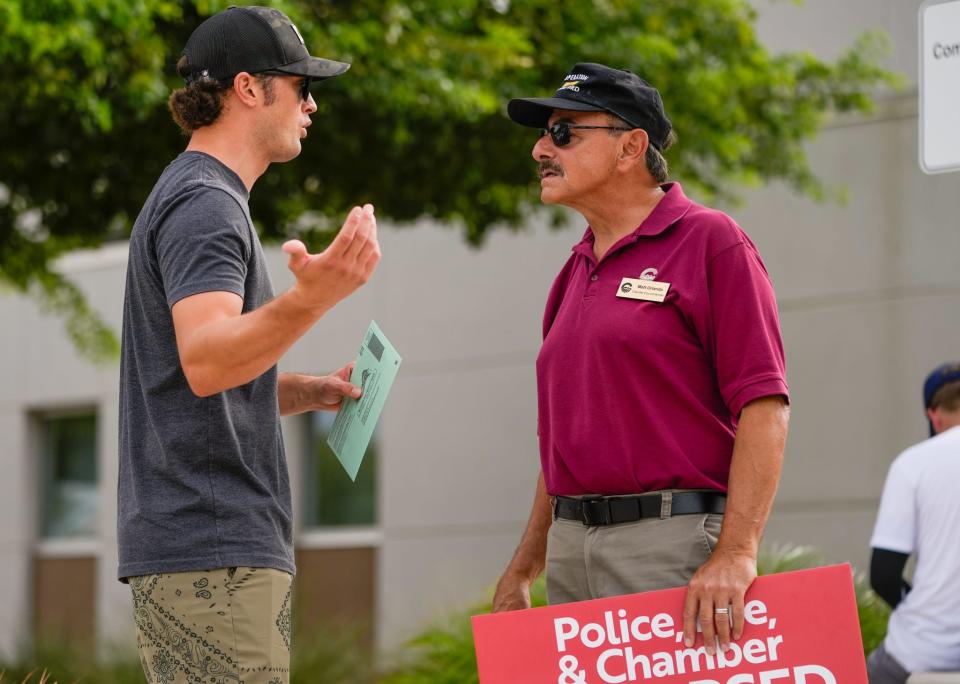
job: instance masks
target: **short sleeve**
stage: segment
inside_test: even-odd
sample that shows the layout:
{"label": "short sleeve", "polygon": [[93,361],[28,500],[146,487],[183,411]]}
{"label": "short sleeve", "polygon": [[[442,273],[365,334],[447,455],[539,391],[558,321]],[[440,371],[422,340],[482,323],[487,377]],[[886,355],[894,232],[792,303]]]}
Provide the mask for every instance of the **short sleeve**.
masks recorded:
{"label": "short sleeve", "polygon": [[785,372],[785,358],[780,325],[773,288],[759,255],[749,242],[741,242],[725,249],[711,259],[707,267],[707,280],[711,322],[711,334],[707,346],[712,355],[721,394],[732,415],[737,416],[745,404],[762,397],[780,395],[789,401]]}
{"label": "short sleeve", "polygon": [[869,545],[873,548],[879,548],[909,554],[915,552],[916,538],[916,518],[915,479],[910,477],[904,458],[898,458],[891,467],[885,483],[874,531]]}
{"label": "short sleeve", "polygon": [[225,291],[244,297],[248,258],[251,250],[249,225],[246,215],[232,196],[216,188],[200,187],[183,196],[167,213],[162,222],[157,225],[154,241],[157,261],[162,279],[167,303],[171,308],[181,299],[204,292]]}

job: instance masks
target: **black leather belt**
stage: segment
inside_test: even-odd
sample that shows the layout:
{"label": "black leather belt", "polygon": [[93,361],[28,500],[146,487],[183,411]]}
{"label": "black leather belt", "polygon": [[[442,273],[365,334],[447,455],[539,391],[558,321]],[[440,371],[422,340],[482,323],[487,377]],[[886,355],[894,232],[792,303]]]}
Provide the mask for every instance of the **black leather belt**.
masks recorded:
{"label": "black leather belt", "polygon": [[586,526],[595,526],[637,521],[646,518],[658,518],[680,515],[709,513],[720,514],[724,513],[726,496],[722,492],[710,491],[681,491],[671,493],[671,501],[668,509],[664,504],[664,493],[658,492],[635,496],[573,498],[561,496],[555,497],[554,508],[554,517],[582,522]]}

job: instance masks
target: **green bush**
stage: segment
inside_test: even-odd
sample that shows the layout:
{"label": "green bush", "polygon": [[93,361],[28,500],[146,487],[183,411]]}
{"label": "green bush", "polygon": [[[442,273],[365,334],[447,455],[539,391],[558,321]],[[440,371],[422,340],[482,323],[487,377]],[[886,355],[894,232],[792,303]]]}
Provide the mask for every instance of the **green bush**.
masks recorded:
{"label": "green bush", "polygon": [[[441,624],[431,627],[410,642],[406,660],[381,678],[381,684],[479,684],[470,616],[490,612],[492,608],[491,602],[474,606],[453,616]],[[546,605],[545,583],[542,578],[531,587],[531,601],[533,608]]]}
{"label": "green bush", "polygon": [[376,674],[369,629],[342,627],[314,628],[307,634],[294,633],[291,668],[291,684],[368,684],[376,683]]}
{"label": "green bush", "polygon": [[[866,655],[877,647],[884,638],[890,613],[889,607],[873,592],[865,575],[854,571],[854,585],[864,651]],[[758,560],[758,571],[761,575],[778,573],[823,566],[828,563],[818,551],[809,547],[782,545],[765,549]]]}
{"label": "green bush", "polygon": [[119,654],[102,662],[97,661],[90,650],[55,642],[49,642],[37,645],[29,654],[26,650],[13,662],[0,664],[0,684],[98,684],[102,683],[119,684],[144,684],[144,677],[138,660],[135,655]]}
{"label": "green bush", "polygon": [[[145,677],[136,654],[118,651],[111,657],[98,661],[90,652],[58,642],[42,644],[31,650],[24,649],[14,662],[4,662],[0,658],[0,684],[145,684]],[[339,628],[313,628],[309,635],[295,632],[293,655],[291,666],[291,684],[374,684],[376,678],[369,640],[361,629]]]}

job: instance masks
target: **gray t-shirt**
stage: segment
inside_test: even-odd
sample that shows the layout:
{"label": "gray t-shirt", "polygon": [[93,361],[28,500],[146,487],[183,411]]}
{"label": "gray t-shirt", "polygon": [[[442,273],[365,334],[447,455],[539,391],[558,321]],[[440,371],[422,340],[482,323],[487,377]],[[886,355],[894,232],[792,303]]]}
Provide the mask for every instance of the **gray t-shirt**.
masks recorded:
{"label": "gray t-shirt", "polygon": [[245,385],[202,399],[192,392],[181,368],[171,310],[180,299],[203,292],[228,291],[243,297],[243,312],[254,310],[274,297],[263,253],[247,207],[248,192],[239,177],[215,158],[198,152],[184,152],[165,169],[137,218],[131,236],[123,317],[120,401],[118,515],[119,577],[237,566],[267,567],[294,573],[290,489],[280,427],[276,366]]}

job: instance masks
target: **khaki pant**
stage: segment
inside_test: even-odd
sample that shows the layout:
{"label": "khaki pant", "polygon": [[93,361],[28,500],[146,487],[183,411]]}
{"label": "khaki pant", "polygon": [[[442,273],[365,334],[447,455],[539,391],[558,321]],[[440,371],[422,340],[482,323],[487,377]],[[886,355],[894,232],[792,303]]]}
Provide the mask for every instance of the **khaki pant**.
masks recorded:
{"label": "khaki pant", "polygon": [[291,620],[291,575],[274,569],[239,567],[203,571],[148,575],[130,578],[140,658],[148,684],[287,684],[289,679]]}
{"label": "khaki pant", "polygon": [[717,543],[723,516],[716,514],[693,514],[662,518],[648,518],[633,522],[601,526],[585,526],[579,522],[555,518],[548,534],[546,573],[548,603],[555,604],[685,586],[695,572],[707,559]]}

